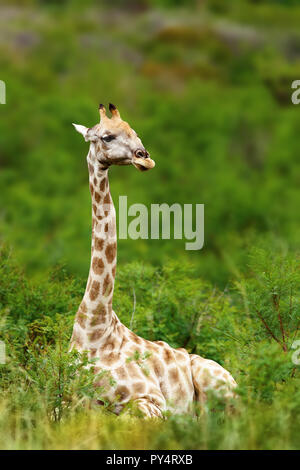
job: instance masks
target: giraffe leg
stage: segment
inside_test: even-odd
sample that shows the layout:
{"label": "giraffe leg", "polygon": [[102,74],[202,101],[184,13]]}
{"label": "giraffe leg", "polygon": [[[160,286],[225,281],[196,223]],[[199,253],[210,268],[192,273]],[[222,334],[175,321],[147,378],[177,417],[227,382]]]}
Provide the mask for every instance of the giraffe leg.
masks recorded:
{"label": "giraffe leg", "polygon": [[163,416],[160,408],[155,404],[151,401],[145,398],[140,398],[135,400],[134,399],[134,404],[137,408],[142,413],[145,418],[155,418],[160,417],[158,418],[163,418]]}
{"label": "giraffe leg", "polygon": [[214,361],[205,359],[197,355],[190,355],[191,359],[192,378],[196,394],[196,401],[202,403],[206,400],[207,392],[213,392],[219,399],[228,400],[237,396],[234,389],[237,385],[230,373],[217,363]]}

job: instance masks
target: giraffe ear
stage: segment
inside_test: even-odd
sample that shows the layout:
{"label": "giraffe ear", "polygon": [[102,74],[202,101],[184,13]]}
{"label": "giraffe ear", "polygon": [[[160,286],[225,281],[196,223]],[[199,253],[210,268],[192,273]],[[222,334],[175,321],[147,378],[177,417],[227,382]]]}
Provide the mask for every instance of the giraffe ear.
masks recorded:
{"label": "giraffe ear", "polygon": [[88,128],[82,125],[77,125],[79,124],[72,123],[76,130],[81,134],[82,134],[86,142],[87,141],[93,141],[97,140],[97,136],[94,132],[93,134],[93,128]]}
{"label": "giraffe ear", "polygon": [[76,130],[81,134],[82,134],[85,139],[86,141],[87,139],[86,140],[88,129],[88,128],[82,125],[77,125],[79,124],[72,123]]}

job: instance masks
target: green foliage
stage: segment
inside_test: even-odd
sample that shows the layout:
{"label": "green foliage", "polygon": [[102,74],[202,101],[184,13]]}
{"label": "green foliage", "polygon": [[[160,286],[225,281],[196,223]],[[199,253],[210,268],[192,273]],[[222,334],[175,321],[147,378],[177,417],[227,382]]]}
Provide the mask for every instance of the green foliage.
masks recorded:
{"label": "green foliage", "polygon": [[[239,2],[209,2],[184,8],[176,8],[156,10],[158,3],[146,2],[145,8],[133,10],[118,5],[111,12],[105,4],[89,2],[84,6],[73,1],[50,6],[39,2],[26,2],[6,21],[4,6],[0,21],[4,39],[0,45],[1,59],[1,79],[7,83],[7,104],[0,107],[0,191],[4,202],[0,220],[1,236],[10,243],[27,272],[37,277],[63,262],[72,275],[86,276],[90,249],[90,198],[88,189],[86,163],[87,145],[73,129],[72,121],[91,126],[99,120],[97,109],[98,101],[112,101],[119,105],[122,116],[136,128],[157,164],[152,172],[141,174],[133,168],[112,168],[110,178],[113,197],[118,209],[118,196],[127,194],[129,203],[196,203],[205,203],[205,248],[199,252],[185,252],[183,240],[121,240],[119,244],[119,264],[142,257],[154,265],[161,265],[166,256],[198,264],[199,274],[225,288],[230,272],[227,264],[218,261],[225,254],[241,267],[245,262],[245,245],[257,244],[260,238],[276,232],[293,247],[299,239],[298,143],[298,108],[291,104],[291,82],[299,76],[299,33],[281,25],[281,35],[271,27],[261,31],[258,11],[262,8],[269,9],[275,23],[288,14],[288,25],[297,20],[298,8],[245,1],[242,9]],[[246,30],[238,24],[244,14],[251,25]],[[223,13],[212,7],[222,3]]]}
{"label": "green foliage", "polygon": [[0,371],[2,391],[1,399],[6,402],[11,413],[15,415],[21,415],[25,414],[32,415],[32,425],[34,425],[34,417],[40,414],[48,418],[49,422],[65,419],[71,412],[75,412],[77,408],[91,408],[92,401],[102,398],[102,389],[94,387],[95,377],[92,368],[93,364],[89,362],[86,356],[75,353],[67,353],[61,346],[49,347],[42,351],[37,351],[34,347],[28,348],[26,352],[28,357],[25,367],[18,364],[18,357],[13,355],[9,357],[8,365],[2,367]]}
{"label": "green foliage", "polygon": [[[86,356],[67,352],[74,316],[82,294],[81,283],[76,284],[59,269],[41,283],[29,281],[17,268],[9,250],[3,248],[1,255],[1,331],[0,340],[5,341],[7,348],[7,363],[0,366],[0,422],[6,423],[6,432],[0,435],[0,448],[105,448],[200,449],[243,448],[257,449],[270,448],[298,448],[298,432],[295,424],[300,414],[299,367],[292,362],[291,338],[299,339],[298,324],[294,321],[299,300],[296,262],[292,262],[290,255],[274,254],[260,249],[254,250],[249,257],[251,268],[246,279],[240,278],[233,289],[222,291],[199,279],[196,269],[189,265],[168,262],[162,270],[138,263],[126,265],[118,271],[114,307],[122,321],[137,333],[153,340],[165,340],[175,347],[179,346],[217,361],[232,372],[239,385],[234,411],[221,407],[211,398],[201,410],[197,421],[185,416],[169,417],[167,421],[158,425],[155,421],[143,423],[130,405],[118,419],[110,412],[111,406],[104,401],[105,389],[95,386],[95,381],[108,373],[103,371],[95,377],[92,364]],[[288,341],[287,351],[273,338],[252,309],[258,305],[266,322],[279,337],[281,331],[276,322],[278,314],[277,307],[273,305],[274,285],[280,300],[279,304]],[[136,361],[147,376],[147,353],[142,356],[135,354],[127,361]],[[289,303],[291,287],[293,291],[292,309],[286,310]],[[106,407],[97,405],[99,399]],[[74,298],[68,305],[71,292]]]}
{"label": "green foliage", "polygon": [[[299,449],[300,386],[299,367],[292,360],[294,341],[299,340],[299,240],[300,234],[299,197],[299,107],[291,104],[291,81],[300,78],[300,9],[297,0],[210,0],[206,1],[160,0],[97,2],[24,0],[8,4],[0,0],[0,79],[6,81],[7,105],[0,105],[0,190],[1,194],[0,235],[4,243],[0,251],[0,339],[6,343],[7,363],[0,366],[0,409],[0,448],[48,448],[255,449]],[[98,122],[98,102],[116,102],[123,117],[136,129],[157,165],[153,171],[142,175],[133,168],[111,168],[110,186],[117,210],[119,195],[128,195],[128,203],[205,203],[205,246],[200,252],[185,251],[182,240],[120,240],[118,247],[118,267],[114,307],[121,320],[136,333],[153,340],[161,340],[217,361],[232,372],[239,384],[239,398],[234,411],[217,408],[210,400],[196,421],[187,417],[171,417],[165,422],[143,422],[129,409],[117,419],[106,407],[95,406],[103,391],[94,387],[95,377],[86,357],[67,353],[74,315],[84,292],[90,255],[91,213],[86,164],[87,144],[73,131],[72,122],[90,126]],[[146,357],[132,356],[147,375]]]}
{"label": "green foliage", "polygon": [[295,338],[295,333],[299,326],[300,312],[299,297],[300,293],[299,289],[300,281],[299,259],[293,255],[285,256],[279,253],[273,252],[272,253],[257,249],[252,252],[250,260],[250,268],[253,272],[253,277],[244,282],[243,289],[248,297],[249,305],[249,309],[252,315],[260,320],[262,329],[265,335],[269,336],[277,342],[286,353],[291,343]]}
{"label": "green foliage", "polygon": [[[233,330],[232,319],[236,311],[226,294],[215,289],[208,283],[198,277],[194,267],[168,261],[162,269],[156,270],[149,266],[136,263],[124,267],[117,277],[117,283],[115,295],[115,310],[122,313],[122,317],[126,323],[131,325],[136,333],[151,340],[159,339],[168,342],[174,347],[187,347],[191,352],[211,356],[221,362],[229,346],[235,339]],[[134,298],[136,298],[136,307],[134,311]]]}

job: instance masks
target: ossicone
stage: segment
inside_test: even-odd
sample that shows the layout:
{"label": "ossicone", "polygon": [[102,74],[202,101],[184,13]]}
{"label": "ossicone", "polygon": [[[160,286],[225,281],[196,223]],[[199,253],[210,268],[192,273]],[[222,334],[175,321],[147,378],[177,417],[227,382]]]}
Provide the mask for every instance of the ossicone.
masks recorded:
{"label": "ossicone", "polygon": [[117,108],[114,104],[110,103],[109,104],[109,111],[111,112],[112,116],[112,118],[116,118],[120,119],[120,114]]}
{"label": "ossicone", "polygon": [[99,106],[100,119],[104,119],[107,118],[106,114],[106,110],[103,104],[101,102]]}

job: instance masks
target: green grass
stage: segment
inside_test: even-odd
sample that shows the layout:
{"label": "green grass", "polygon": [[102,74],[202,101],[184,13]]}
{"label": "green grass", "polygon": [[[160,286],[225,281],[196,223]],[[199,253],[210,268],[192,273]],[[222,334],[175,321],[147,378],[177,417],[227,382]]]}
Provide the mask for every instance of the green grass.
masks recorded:
{"label": "green grass", "polygon": [[184,417],[173,417],[166,422],[150,421],[145,422],[141,419],[127,416],[116,417],[108,415],[102,411],[85,410],[72,415],[69,419],[58,424],[49,422],[47,418],[41,414],[35,419],[27,414],[8,416],[3,409],[7,405],[3,401],[1,411],[1,422],[7,431],[1,436],[0,445],[2,449],[49,449],[94,450],[105,449],[110,450],[119,449],[156,450],[201,449],[205,450],[220,449],[299,449],[298,427],[292,410],[283,411],[278,401],[277,406],[258,406],[254,403],[239,407],[238,416],[230,416],[207,414],[197,421]]}

